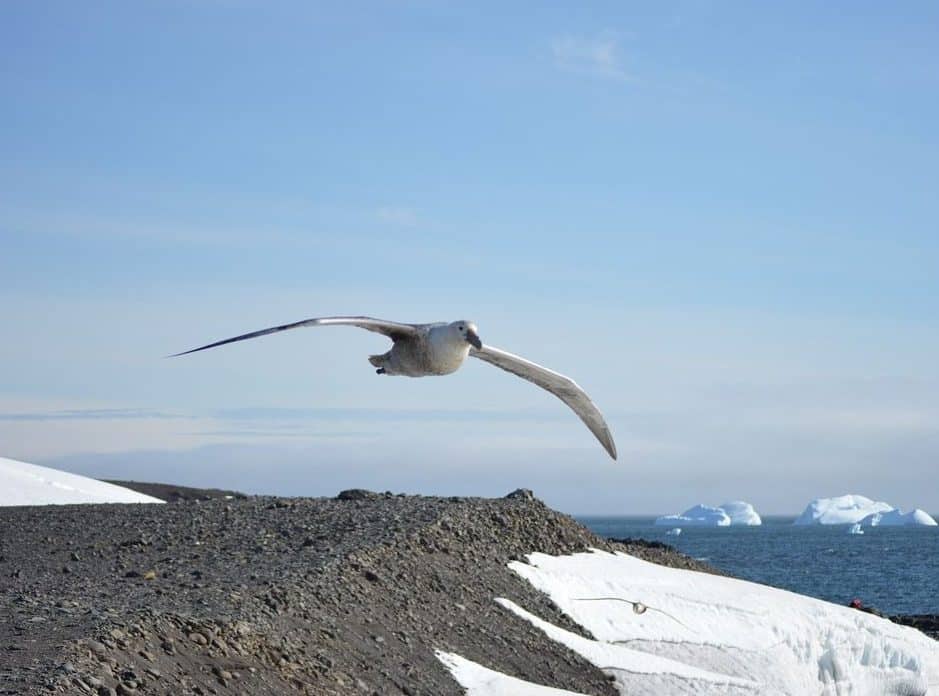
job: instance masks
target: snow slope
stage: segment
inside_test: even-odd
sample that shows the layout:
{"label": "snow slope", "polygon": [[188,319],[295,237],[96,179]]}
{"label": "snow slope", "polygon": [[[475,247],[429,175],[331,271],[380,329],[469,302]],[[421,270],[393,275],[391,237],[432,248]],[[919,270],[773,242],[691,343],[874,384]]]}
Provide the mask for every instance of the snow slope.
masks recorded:
{"label": "snow slope", "polygon": [[467,692],[468,696],[583,696],[576,692],[535,684],[487,668],[453,653],[438,651],[436,656],[451,672],[454,677]]}
{"label": "snow slope", "polygon": [[[595,638],[589,639],[548,623],[508,599],[496,600],[505,608],[608,673],[622,694],[733,694],[842,696],[920,694],[939,687],[939,651],[935,642],[918,631],[863,612],[746,581],[656,565],[627,555],[597,551],[558,557],[537,553],[529,556],[528,563],[512,562],[509,567],[536,587]],[[531,683],[515,691],[490,673],[481,665],[460,663],[460,669],[443,660],[471,696],[514,693],[546,696],[559,692]]]}
{"label": "snow slope", "polygon": [[0,457],[0,506],[13,506],[88,503],[160,503],[164,501],[125,488],[86,477],[49,468]]}

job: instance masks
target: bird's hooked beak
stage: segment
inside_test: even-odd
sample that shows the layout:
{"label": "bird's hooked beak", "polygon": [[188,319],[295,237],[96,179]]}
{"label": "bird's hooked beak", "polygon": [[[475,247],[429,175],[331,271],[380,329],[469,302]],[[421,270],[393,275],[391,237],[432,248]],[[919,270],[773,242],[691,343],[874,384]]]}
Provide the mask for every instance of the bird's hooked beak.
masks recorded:
{"label": "bird's hooked beak", "polygon": [[465,340],[477,349],[482,349],[482,343],[478,335],[472,330],[467,330]]}

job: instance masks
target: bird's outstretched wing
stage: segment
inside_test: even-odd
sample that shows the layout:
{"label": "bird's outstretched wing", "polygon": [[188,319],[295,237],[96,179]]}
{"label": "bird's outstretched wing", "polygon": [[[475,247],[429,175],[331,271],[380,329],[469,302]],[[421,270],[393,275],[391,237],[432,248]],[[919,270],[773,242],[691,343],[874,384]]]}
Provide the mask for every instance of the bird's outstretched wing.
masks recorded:
{"label": "bird's outstretched wing", "polygon": [[472,349],[469,355],[492,364],[533,383],[554,394],[575,412],[595,436],[613,459],[617,457],[616,448],[612,435],[602,415],[586,393],[570,378],[503,350],[484,345],[481,349]]}
{"label": "bird's outstretched wing", "polygon": [[385,335],[394,341],[416,335],[419,331],[419,325],[400,323],[367,317],[358,316],[356,317],[331,317],[313,318],[260,330],[226,339],[169,356],[175,357],[208,349],[235,342],[254,338],[291,329],[310,326],[341,325],[350,325]]}

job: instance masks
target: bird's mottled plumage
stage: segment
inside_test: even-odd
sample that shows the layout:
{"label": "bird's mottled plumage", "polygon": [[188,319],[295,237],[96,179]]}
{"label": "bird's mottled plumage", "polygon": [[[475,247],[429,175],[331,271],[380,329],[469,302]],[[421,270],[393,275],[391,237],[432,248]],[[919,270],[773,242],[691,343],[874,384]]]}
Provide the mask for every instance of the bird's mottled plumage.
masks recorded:
{"label": "bird's mottled plumage", "polygon": [[356,316],[314,318],[260,330],[216,342],[170,356],[175,357],[290,329],[311,326],[348,325],[383,334],[392,340],[392,348],[384,354],[370,356],[369,360],[379,374],[402,375],[411,377],[434,376],[449,374],[459,369],[468,355],[492,364],[535,384],[555,395],[574,411],[600,442],[612,458],[616,460],[616,448],[610,431],[601,413],[582,389],[570,378],[508,352],[482,344],[474,323],[464,320],[448,323],[412,324],[394,322],[368,317]]}

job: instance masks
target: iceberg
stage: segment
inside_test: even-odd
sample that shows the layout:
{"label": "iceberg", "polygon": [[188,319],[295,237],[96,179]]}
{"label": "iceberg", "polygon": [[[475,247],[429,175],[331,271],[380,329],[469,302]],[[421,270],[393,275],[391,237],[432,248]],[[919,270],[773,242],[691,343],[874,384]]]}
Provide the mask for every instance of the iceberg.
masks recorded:
{"label": "iceberg", "polygon": [[759,514],[755,510],[752,504],[742,501],[730,501],[719,506],[730,517],[732,525],[741,525],[754,526],[762,524],[762,520]]}
{"label": "iceberg", "polygon": [[709,526],[714,527],[731,526],[731,518],[723,509],[699,504],[690,508],[680,515],[668,515],[659,517],[655,521],[655,525],[660,526],[678,527],[691,526]]}
{"label": "iceberg", "polygon": [[672,527],[689,526],[712,526],[749,525],[762,525],[762,519],[751,504],[744,501],[730,501],[718,507],[713,507],[700,504],[693,507],[678,515],[668,515],[659,517],[655,521],[655,525]]}
{"label": "iceberg", "polygon": [[854,535],[863,535],[864,533],[860,523],[853,523],[850,527],[847,534]]}
{"label": "iceberg", "polygon": [[795,521],[794,525],[835,524],[854,524],[874,513],[893,510],[892,506],[884,502],[876,502],[864,496],[851,494],[829,498],[816,498],[808,504],[802,513]]}
{"label": "iceberg", "polygon": [[91,503],[164,503],[160,499],[145,495],[129,489],[71,473],[6,458],[0,457],[0,506],[12,506]]}
{"label": "iceberg", "polygon": [[912,525],[931,526],[937,526],[936,520],[930,515],[924,511],[918,508],[906,513],[899,509],[883,512],[878,512],[867,516],[860,521],[860,525],[865,526],[908,526]]}
{"label": "iceberg", "polygon": [[802,513],[795,521],[794,525],[830,525],[859,523],[864,526],[890,526],[913,525],[936,526],[936,520],[919,508],[905,514],[886,502],[872,500],[864,496],[849,494],[830,498],[817,498],[810,502]]}

